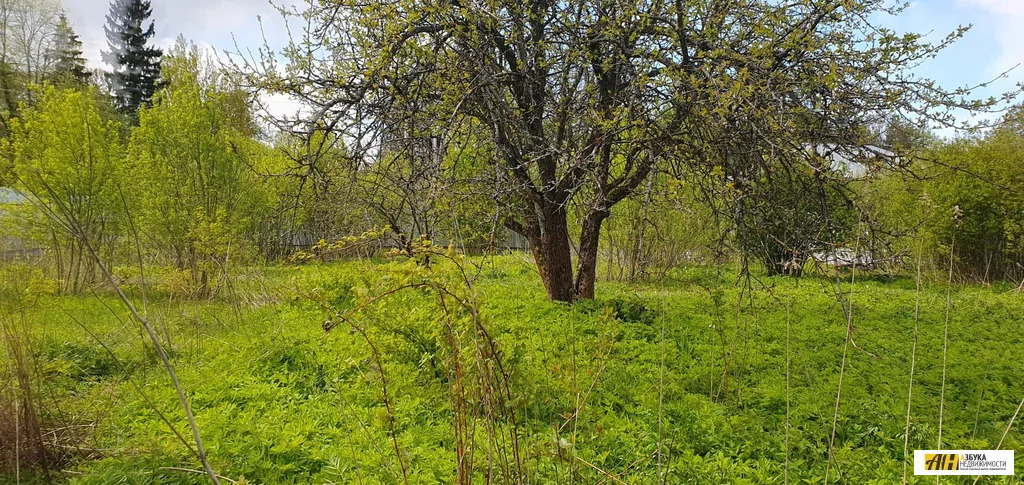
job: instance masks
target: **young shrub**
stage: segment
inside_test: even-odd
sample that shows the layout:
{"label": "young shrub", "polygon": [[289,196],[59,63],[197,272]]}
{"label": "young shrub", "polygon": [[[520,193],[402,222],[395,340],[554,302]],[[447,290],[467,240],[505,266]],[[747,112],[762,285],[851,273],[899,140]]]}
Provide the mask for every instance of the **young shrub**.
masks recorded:
{"label": "young shrub", "polygon": [[[48,249],[53,260],[61,293],[77,292],[96,280],[98,274],[92,260],[80,242],[87,241],[100,255],[109,255],[113,250],[123,212],[117,186],[121,172],[122,147],[119,136],[120,126],[114,121],[103,118],[95,90],[62,90],[52,87],[41,88],[39,104],[25,110],[21,119],[12,122],[12,136],[5,146],[8,156],[13,162],[13,176],[16,188],[32,201],[6,213],[6,217],[20,218],[16,226],[24,229],[20,236]],[[71,232],[80,234],[81,238],[70,237]]]}
{"label": "young shrub", "polygon": [[159,251],[174,263],[175,268],[188,271],[191,276],[191,293],[205,298],[215,291],[230,264],[246,253],[248,232],[257,224],[265,199],[242,159],[232,149],[233,142],[251,136],[251,121],[243,99],[221,84],[218,72],[208,70],[195,47],[187,48],[182,40],[165,60],[163,74],[168,84],[154,99],[153,106],[140,112],[140,124],[132,133],[128,154],[137,182],[135,207],[141,208],[140,226],[158,242]]}
{"label": "young shrub", "polygon": [[[925,220],[925,231],[931,246],[931,256],[937,268],[943,268],[951,250],[950,243],[955,232],[958,241],[954,251],[956,273],[961,277],[981,281],[1010,280],[1019,284],[1024,278],[1024,204],[1021,192],[1024,182],[1019,162],[1024,150],[1024,137],[1021,123],[1012,121],[1024,112],[1024,108],[1016,108],[1006,119],[1006,124],[980,139],[963,139],[948,144],[937,150],[935,156],[941,163],[928,167],[930,176],[922,186],[932,206]],[[962,213],[962,220],[954,221],[950,216],[956,206]]]}

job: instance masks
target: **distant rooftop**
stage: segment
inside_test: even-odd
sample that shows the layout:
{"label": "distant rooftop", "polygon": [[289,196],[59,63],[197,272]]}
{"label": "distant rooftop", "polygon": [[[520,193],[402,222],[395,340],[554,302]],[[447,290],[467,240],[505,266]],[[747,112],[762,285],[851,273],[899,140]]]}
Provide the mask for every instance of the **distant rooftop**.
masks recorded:
{"label": "distant rooftop", "polygon": [[[813,146],[814,152],[819,156],[829,159],[832,163],[833,168],[854,177],[863,177],[868,172],[868,167],[865,162],[878,158],[892,160],[898,156],[895,152],[878,146],[870,145],[841,145],[830,143],[821,143]],[[811,145],[806,143],[807,150],[811,150]]]}

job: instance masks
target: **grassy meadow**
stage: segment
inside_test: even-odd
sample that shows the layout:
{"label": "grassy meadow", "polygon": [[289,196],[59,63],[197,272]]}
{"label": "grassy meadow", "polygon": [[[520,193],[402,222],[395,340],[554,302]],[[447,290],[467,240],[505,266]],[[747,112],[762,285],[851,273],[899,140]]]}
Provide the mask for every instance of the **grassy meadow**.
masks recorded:
{"label": "grassy meadow", "polygon": [[[489,470],[509,469],[509,433],[485,433],[494,422],[517,436],[516,467],[530,483],[825,483],[872,484],[899,484],[904,472],[903,453],[917,292],[913,279],[843,276],[842,291],[852,292],[852,340],[847,347],[847,322],[836,296],[835,280],[817,277],[759,279],[748,293],[734,271],[701,267],[677,270],[654,283],[602,282],[596,300],[569,305],[549,302],[532,265],[525,257],[508,255],[467,265],[483,325],[508,381],[507,416],[494,420],[472,415],[462,432],[473,442],[474,482],[484,482]],[[409,288],[376,301],[372,298],[415,278],[458,272],[452,264],[436,260],[429,269],[380,260],[248,268],[214,299],[189,300],[159,287],[156,274],[144,304],[137,283],[130,295],[158,329],[193,407],[212,466],[221,475],[239,483],[453,483],[457,466],[453,421],[452,352],[446,352],[445,320],[432,306],[438,298],[425,288]],[[53,296],[31,284],[5,288],[5,300],[22,302],[5,320],[28,334],[45,429],[73,452],[60,472],[21,478],[21,483],[205,483],[194,459],[146,399],[185,437],[189,428],[168,377],[131,316],[112,294]],[[942,432],[944,449],[992,449],[998,444],[1024,392],[1024,298],[1013,287],[971,286],[952,288]],[[942,386],[946,287],[929,284],[922,290],[908,446],[910,450],[936,447]],[[1016,425],[1001,442],[1004,449],[1024,450],[1024,435]],[[326,333],[333,311],[363,308]],[[1020,483],[1024,470],[1015,477],[987,477],[980,483]],[[944,483],[969,483],[973,477],[948,477]],[[933,478],[912,476],[909,483],[930,483]],[[834,461],[826,461],[834,432]],[[6,359],[4,376],[10,376],[13,359]]]}

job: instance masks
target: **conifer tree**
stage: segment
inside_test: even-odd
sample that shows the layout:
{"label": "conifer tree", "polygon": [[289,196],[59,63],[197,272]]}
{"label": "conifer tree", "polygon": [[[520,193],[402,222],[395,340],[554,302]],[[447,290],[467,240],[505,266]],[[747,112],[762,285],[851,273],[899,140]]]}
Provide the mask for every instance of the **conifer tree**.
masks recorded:
{"label": "conifer tree", "polygon": [[103,53],[103,61],[112,66],[112,72],[108,73],[107,78],[113,92],[117,106],[125,112],[133,113],[149,102],[158,87],[162,52],[159,48],[148,45],[154,34],[154,23],[150,20],[148,27],[143,28],[152,13],[150,0],[112,0],[105,29],[109,50]]}
{"label": "conifer tree", "polygon": [[50,78],[57,84],[86,84],[90,81],[91,73],[86,70],[86,61],[83,56],[82,43],[68,22],[65,14],[60,14],[55,31],[54,45],[48,54],[51,60],[53,68]]}

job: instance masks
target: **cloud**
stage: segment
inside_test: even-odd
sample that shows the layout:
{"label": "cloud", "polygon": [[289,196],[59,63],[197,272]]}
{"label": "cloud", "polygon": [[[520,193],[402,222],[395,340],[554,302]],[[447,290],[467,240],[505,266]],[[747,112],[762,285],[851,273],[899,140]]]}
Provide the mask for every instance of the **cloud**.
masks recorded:
{"label": "cloud", "polygon": [[[1024,29],[1020,28],[1024,21],[1024,0],[958,0],[958,7],[976,10],[992,18],[987,27],[992,28],[992,33],[997,45],[998,52],[990,66],[989,76],[999,74],[1024,62]],[[1014,73],[1014,78],[1021,78],[1019,67]]]}
{"label": "cloud", "polygon": [[[283,20],[274,6],[268,0],[156,0],[152,2],[156,33],[154,43],[161,47],[171,47],[180,34],[200,45],[210,46],[218,51],[233,50],[236,38],[241,48],[250,47],[254,49],[261,43],[265,34],[272,47],[282,47],[286,41],[287,33]],[[65,0],[65,8],[72,26],[81,37],[84,54],[92,68],[105,68],[99,54],[107,45],[103,27],[106,22],[105,17],[109,10],[109,0]],[[275,0],[274,4],[290,6],[304,3],[303,0]]]}
{"label": "cloud", "polygon": [[1019,17],[1024,16],[1024,3],[1020,0],[959,0],[960,5],[971,6],[979,8],[986,11],[1004,15],[1018,16]]}
{"label": "cloud", "polygon": [[[239,49],[256,51],[265,38],[272,48],[281,48],[286,44],[288,35],[285,23],[277,9],[268,0],[152,0],[153,14],[151,18],[155,23],[154,44],[165,49],[174,45],[178,36],[182,35],[205,51],[218,54],[224,60],[223,50],[236,51],[236,42]],[[90,68],[109,69],[102,61],[100,52],[107,48],[104,26],[109,8],[109,0],[65,0],[64,4],[69,20],[83,42],[83,52]],[[294,115],[301,107],[300,103],[283,96],[267,97],[264,101],[270,112],[276,115]],[[293,7],[305,4],[305,0],[274,0],[274,5]]]}

